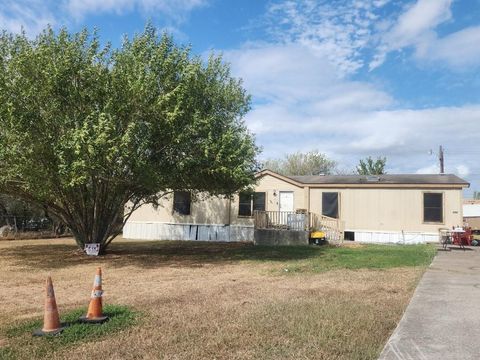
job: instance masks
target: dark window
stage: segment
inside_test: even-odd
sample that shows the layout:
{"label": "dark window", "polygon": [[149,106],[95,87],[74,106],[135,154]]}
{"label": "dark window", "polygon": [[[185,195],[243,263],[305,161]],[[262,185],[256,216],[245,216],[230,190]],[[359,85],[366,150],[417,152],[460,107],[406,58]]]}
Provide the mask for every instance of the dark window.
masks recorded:
{"label": "dark window", "polygon": [[265,211],[265,199],[266,197],[265,192],[255,192],[253,196],[253,210]]}
{"label": "dark window", "polygon": [[432,222],[443,223],[443,193],[424,193],[424,222]]}
{"label": "dark window", "polygon": [[237,213],[241,216],[250,216],[252,215],[251,202],[252,194],[250,193],[240,193],[239,196],[239,213]]}
{"label": "dark window", "polygon": [[184,215],[190,215],[191,200],[191,196],[190,192],[182,191],[177,191],[179,192],[174,192],[173,211],[179,214]]}
{"label": "dark window", "polygon": [[323,192],[322,195],[322,215],[333,218],[338,218],[338,193],[336,192]]}
{"label": "dark window", "polygon": [[239,211],[238,216],[253,216],[253,211],[257,210],[261,211],[265,211],[265,201],[266,197],[265,192],[257,192],[253,193],[239,193]]}

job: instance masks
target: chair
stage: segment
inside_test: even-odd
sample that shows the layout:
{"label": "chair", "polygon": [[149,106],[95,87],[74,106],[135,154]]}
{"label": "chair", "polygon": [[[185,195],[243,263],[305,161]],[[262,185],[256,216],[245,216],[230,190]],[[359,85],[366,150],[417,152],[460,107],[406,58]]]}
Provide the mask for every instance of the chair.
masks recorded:
{"label": "chair", "polygon": [[465,229],[465,233],[462,234],[462,243],[463,241],[466,245],[471,246],[472,240],[473,240],[473,236],[471,227],[466,227]]}
{"label": "chair", "polygon": [[473,238],[470,227],[463,230],[465,231],[452,231],[452,244],[458,245],[463,249],[465,250],[465,245],[470,246],[471,246],[471,242]]}

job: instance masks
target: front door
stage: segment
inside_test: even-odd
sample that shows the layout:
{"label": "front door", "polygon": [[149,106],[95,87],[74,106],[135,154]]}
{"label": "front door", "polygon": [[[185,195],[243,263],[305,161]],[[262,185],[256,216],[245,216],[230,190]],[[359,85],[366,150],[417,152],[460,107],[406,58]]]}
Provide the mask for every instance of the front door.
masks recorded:
{"label": "front door", "polygon": [[279,217],[278,221],[279,225],[288,225],[288,221],[289,217],[293,211],[294,207],[294,196],[293,192],[289,191],[280,191],[279,194],[279,214],[278,212]]}
{"label": "front door", "polygon": [[293,212],[294,210],[294,193],[290,191],[280,191],[279,194],[279,211],[284,212]]}

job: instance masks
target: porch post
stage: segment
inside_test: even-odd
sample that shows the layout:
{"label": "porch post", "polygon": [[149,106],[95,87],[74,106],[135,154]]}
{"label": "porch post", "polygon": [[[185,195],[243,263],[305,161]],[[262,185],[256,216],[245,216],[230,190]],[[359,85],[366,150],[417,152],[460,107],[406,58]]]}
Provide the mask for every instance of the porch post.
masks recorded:
{"label": "porch post", "polygon": [[311,226],[311,222],[310,215],[311,217],[310,210],[310,188],[309,186],[306,186],[302,189],[304,189],[304,198],[305,206],[307,213],[307,230],[309,230]]}

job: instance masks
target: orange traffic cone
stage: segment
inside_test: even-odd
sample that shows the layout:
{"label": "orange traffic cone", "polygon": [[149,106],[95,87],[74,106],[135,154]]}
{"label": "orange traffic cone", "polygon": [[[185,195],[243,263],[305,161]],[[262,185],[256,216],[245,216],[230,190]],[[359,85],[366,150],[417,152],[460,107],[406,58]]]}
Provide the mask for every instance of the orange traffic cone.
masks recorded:
{"label": "orange traffic cone", "polygon": [[59,315],[58,310],[56,303],[55,295],[51,277],[49,276],[46,281],[46,294],[44,316],[44,324],[42,329],[35,330],[32,335],[38,336],[51,335],[55,335],[63,331],[65,327],[60,323]]}
{"label": "orange traffic cone", "polygon": [[94,280],[93,289],[91,294],[91,298],[88,309],[86,315],[81,317],[80,321],[84,322],[93,323],[102,323],[108,320],[108,316],[103,315],[102,308],[102,297],[103,293],[102,288],[102,272],[100,267],[97,267],[96,274]]}

